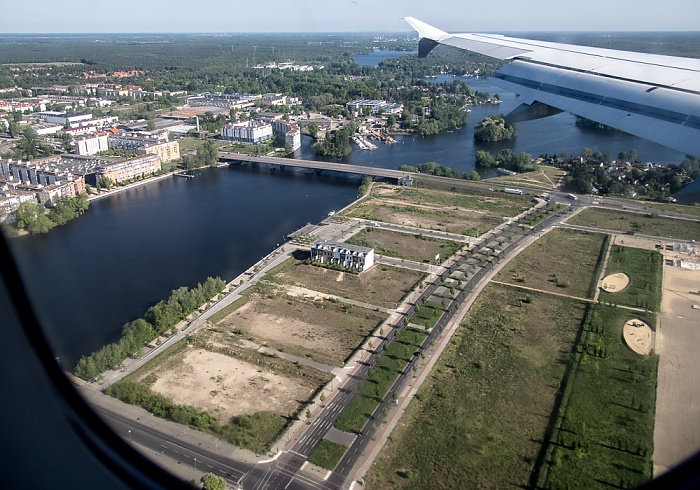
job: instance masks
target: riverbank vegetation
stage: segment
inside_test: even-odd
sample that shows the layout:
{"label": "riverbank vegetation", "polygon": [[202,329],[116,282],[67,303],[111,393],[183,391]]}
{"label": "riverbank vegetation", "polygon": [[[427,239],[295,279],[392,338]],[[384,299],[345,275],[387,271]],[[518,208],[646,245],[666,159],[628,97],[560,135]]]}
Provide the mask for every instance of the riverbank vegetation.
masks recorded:
{"label": "riverbank vegetation", "polygon": [[116,342],[108,344],[99,350],[87,356],[83,356],[78,362],[74,371],[77,376],[85,380],[91,380],[106,370],[118,365],[129,356],[136,355],[147,343],[151,342],[167,332],[174,333],[175,325],[204,303],[216,296],[224,289],[226,283],[221,279],[208,277],[205,282],[192,289],[182,287],[173,291],[167,300],[162,300],[148,309],[144,317],[128,323],[123,326],[121,338]]}
{"label": "riverbank vegetation", "polygon": [[64,197],[59,199],[49,208],[42,204],[27,201],[20,204],[16,212],[16,219],[15,224],[17,229],[26,231],[32,234],[45,233],[49,231],[52,227],[64,224],[80,216],[87,211],[89,204],[86,194],[84,194],[71,198]]}
{"label": "riverbank vegetation", "polygon": [[532,155],[525,152],[518,154],[509,149],[503,149],[494,155],[487,151],[483,150],[477,151],[475,162],[476,166],[481,167],[498,167],[513,171],[520,173],[539,170],[539,165],[533,160]]}

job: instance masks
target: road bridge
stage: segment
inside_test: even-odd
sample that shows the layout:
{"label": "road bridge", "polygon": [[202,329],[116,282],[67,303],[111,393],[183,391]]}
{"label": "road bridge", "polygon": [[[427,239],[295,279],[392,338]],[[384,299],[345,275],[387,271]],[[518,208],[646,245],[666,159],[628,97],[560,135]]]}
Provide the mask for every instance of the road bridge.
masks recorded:
{"label": "road bridge", "polygon": [[317,161],[313,160],[303,160],[269,156],[255,156],[247,154],[228,152],[219,152],[219,160],[223,162],[232,162],[262,164],[266,164],[283,169],[286,167],[293,167],[311,169],[319,172],[324,171],[330,171],[370,176],[382,178],[395,179],[399,184],[406,185],[410,185],[415,175],[413,173],[404,171],[377,167],[371,167],[339,163]]}

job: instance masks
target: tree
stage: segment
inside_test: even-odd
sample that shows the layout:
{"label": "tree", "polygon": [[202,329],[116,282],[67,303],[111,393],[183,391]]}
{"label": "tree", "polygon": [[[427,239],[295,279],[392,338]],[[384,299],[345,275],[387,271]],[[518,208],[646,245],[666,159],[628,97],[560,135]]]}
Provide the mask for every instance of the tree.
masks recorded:
{"label": "tree", "polygon": [[216,475],[212,473],[207,473],[201,477],[202,488],[206,490],[226,490],[226,481],[223,477]]}
{"label": "tree", "polygon": [[477,171],[473,170],[467,174],[467,180],[480,180],[480,175]]}

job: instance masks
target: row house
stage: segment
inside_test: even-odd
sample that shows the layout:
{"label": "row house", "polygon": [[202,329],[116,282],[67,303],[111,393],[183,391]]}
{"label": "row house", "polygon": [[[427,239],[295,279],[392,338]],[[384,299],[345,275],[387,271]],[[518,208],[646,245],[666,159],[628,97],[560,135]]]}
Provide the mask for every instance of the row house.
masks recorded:
{"label": "row house", "polygon": [[367,271],[374,263],[374,249],[344,243],[328,241],[316,241],[311,248],[311,259],[322,264],[334,264],[349,269],[360,272]]}

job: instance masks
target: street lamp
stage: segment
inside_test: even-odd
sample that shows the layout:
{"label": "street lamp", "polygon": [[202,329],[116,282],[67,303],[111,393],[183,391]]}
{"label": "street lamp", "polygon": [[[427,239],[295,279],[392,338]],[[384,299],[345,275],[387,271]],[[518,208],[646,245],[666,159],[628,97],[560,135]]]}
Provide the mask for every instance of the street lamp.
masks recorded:
{"label": "street lamp", "polygon": [[194,466],[196,472],[197,469],[197,460],[195,456],[194,461]]}

